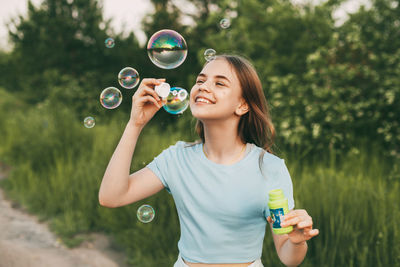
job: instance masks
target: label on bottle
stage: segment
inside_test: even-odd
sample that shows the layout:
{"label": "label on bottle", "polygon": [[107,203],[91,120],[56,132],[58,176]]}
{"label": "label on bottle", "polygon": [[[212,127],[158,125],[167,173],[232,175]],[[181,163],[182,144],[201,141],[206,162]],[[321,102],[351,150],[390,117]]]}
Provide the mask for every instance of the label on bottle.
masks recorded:
{"label": "label on bottle", "polygon": [[282,208],[279,208],[275,209],[270,209],[270,212],[273,223],[273,228],[281,228],[281,223],[284,219],[284,209]]}

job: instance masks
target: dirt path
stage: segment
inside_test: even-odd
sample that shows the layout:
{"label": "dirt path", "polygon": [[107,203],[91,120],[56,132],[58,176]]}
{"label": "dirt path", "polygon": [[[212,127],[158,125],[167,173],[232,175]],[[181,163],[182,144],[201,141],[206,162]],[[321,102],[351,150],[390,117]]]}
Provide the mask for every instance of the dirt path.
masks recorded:
{"label": "dirt path", "polygon": [[[109,240],[105,235],[93,233],[89,237],[89,241],[85,241],[77,248],[70,249],[63,245],[49,229],[46,223],[39,222],[37,218],[18,209],[13,207],[12,203],[4,197],[4,193],[0,188],[0,267],[72,267],[114,267],[121,266],[125,267],[123,254],[111,249]],[[0,172],[0,179],[5,177]]]}

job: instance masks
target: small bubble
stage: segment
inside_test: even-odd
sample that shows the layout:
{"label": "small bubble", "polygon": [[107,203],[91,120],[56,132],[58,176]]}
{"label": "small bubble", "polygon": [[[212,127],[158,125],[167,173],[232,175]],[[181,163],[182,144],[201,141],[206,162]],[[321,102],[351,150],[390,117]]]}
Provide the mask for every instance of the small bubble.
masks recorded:
{"label": "small bubble", "polygon": [[129,89],[131,89],[137,86],[139,82],[140,78],[139,79],[139,74],[136,70],[136,69],[129,67],[125,67],[119,72],[118,77],[118,81],[120,85],[124,88]]}
{"label": "small bubble", "polygon": [[153,220],[155,216],[155,212],[153,208],[149,205],[145,204],[145,205],[140,206],[137,211],[137,216],[138,220],[144,223],[148,223],[152,221]]}
{"label": "small bubble", "polygon": [[220,22],[220,26],[222,29],[226,29],[230,27],[231,23],[229,18],[224,18],[223,19],[222,18]]}
{"label": "small bubble", "polygon": [[109,37],[111,38],[107,38],[105,41],[105,46],[108,48],[113,48],[115,46],[115,42],[113,38]]}
{"label": "small bubble", "polygon": [[112,109],[116,108],[121,104],[122,100],[122,95],[119,89],[118,89],[114,87],[108,87],[101,92],[100,97],[100,102],[102,106],[108,109]]}
{"label": "small bubble", "polygon": [[95,125],[95,121],[93,117],[89,116],[85,118],[84,121],[84,126],[87,128],[93,128]]}
{"label": "small bubble", "polygon": [[206,61],[210,61],[215,59],[216,57],[216,51],[214,49],[210,48],[208,49],[206,49],[204,53],[204,58],[205,56]]}

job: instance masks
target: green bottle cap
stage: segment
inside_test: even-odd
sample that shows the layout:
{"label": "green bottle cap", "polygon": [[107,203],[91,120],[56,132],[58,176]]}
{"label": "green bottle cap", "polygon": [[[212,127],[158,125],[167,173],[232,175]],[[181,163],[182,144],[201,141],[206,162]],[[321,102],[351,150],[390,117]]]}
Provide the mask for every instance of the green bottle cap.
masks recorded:
{"label": "green bottle cap", "polygon": [[285,197],[283,191],[284,190],[278,189],[273,189],[275,190],[270,190],[269,193],[269,199],[270,201],[274,201],[282,199],[286,198]]}

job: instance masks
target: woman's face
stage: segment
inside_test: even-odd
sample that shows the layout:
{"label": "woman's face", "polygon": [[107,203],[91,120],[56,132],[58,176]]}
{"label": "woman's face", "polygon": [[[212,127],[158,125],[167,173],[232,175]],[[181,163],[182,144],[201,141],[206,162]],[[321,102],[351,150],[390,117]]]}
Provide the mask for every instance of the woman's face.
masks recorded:
{"label": "woman's face", "polygon": [[234,116],[242,115],[241,112],[244,107],[240,104],[245,102],[242,97],[242,93],[239,81],[234,70],[226,60],[222,59],[217,59],[207,63],[198,76],[195,83],[190,92],[190,108],[193,116],[200,120],[205,120],[209,119],[213,120],[218,119],[225,119]]}

